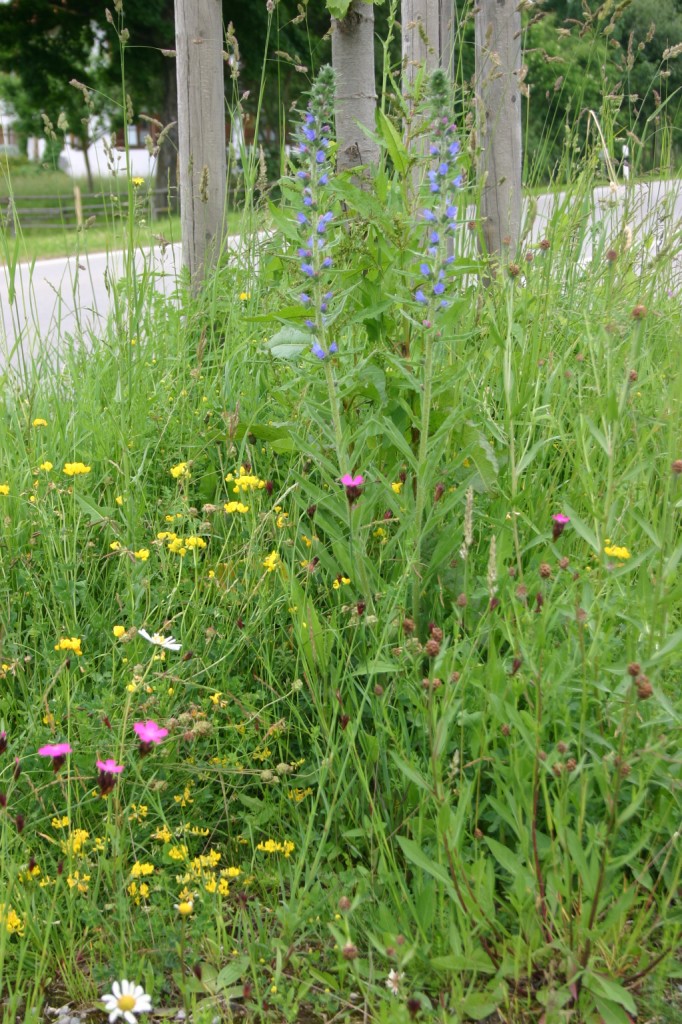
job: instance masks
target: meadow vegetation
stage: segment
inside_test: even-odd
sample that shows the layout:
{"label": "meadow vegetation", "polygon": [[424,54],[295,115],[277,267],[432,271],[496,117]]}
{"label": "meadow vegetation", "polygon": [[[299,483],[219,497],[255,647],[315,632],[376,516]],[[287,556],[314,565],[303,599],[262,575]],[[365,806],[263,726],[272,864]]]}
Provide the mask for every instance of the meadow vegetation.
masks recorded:
{"label": "meadow vegetation", "polygon": [[[167,300],[131,271],[119,284],[108,330],[100,339],[65,338],[59,370],[38,362],[22,380],[6,374],[0,423],[0,980],[3,1021],[40,1020],[47,1004],[92,1007],[123,977],[141,985],[157,1012],[183,1010],[195,1022],[336,1020],[628,1024],[647,1006],[665,1015],[670,980],[679,977],[681,780],[680,715],[682,456],[678,340],[681,320],[673,234],[656,257],[626,226],[614,238],[595,227],[589,261],[581,260],[583,203],[599,170],[597,149],[584,150],[566,202],[537,241],[527,238],[518,263],[503,258],[493,277],[472,243],[478,227],[463,215],[474,198],[470,141],[447,114],[453,101],[442,76],[431,82],[427,153],[406,150],[392,110],[380,121],[383,159],[369,186],[334,171],[328,74],[321,74],[300,122],[277,204],[247,190],[239,251],[220,261],[196,298],[184,287]],[[105,1001],[108,1012],[145,1011],[143,996],[119,988]]]}

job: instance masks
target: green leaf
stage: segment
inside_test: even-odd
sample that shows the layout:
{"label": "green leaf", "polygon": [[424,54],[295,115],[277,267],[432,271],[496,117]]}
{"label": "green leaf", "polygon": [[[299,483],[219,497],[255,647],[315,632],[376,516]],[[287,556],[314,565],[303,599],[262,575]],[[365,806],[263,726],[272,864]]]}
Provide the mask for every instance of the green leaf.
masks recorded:
{"label": "green leaf", "polygon": [[514,877],[524,870],[524,866],[521,859],[505,846],[497,841],[489,837],[485,837],[485,842],[497,862]]}
{"label": "green leaf", "polygon": [[575,512],[571,507],[567,505],[566,510],[570,516],[571,522],[571,526],[575,531],[596,553],[601,554],[596,535]]}
{"label": "green leaf", "polygon": [[377,111],[377,118],[378,126],[381,138],[390,156],[396,171],[399,175],[404,176],[408,170],[409,164],[409,157],[404,144],[393,124],[384,112],[379,109]]}
{"label": "green leaf", "polygon": [[312,335],[293,327],[285,326],[265,343],[273,356],[280,359],[288,359],[297,358],[303,351],[309,347],[314,339]]}
{"label": "green leaf", "polygon": [[396,838],[406,858],[414,865],[444,884],[447,888],[449,892],[453,891],[452,883],[447,871],[445,868],[429,858],[415,841],[402,836],[397,836]]}
{"label": "green leaf", "polygon": [[602,975],[591,973],[586,973],[583,980],[584,986],[595,996],[613,1003],[621,1004],[632,1015],[637,1015],[637,1008],[634,1000],[630,992],[620,984]]}
{"label": "green leaf", "polygon": [[249,960],[245,957],[240,957],[234,959],[223,968],[218,975],[215,984],[217,990],[219,991],[233,984],[241,979],[247,970],[249,965]]}
{"label": "green leaf", "polygon": [[296,223],[284,212],[277,206],[273,202],[268,202],[270,215],[277,229],[287,238],[292,241],[298,241],[299,237],[299,231]]}
{"label": "green leaf", "polygon": [[92,502],[83,496],[74,488],[74,495],[76,503],[80,506],[83,511],[87,513],[90,517],[91,524],[98,524],[109,520],[114,513],[114,509],[101,509]]}
{"label": "green leaf", "polygon": [[420,788],[428,792],[432,792],[432,787],[428,780],[421,775],[415,768],[403,759],[394,751],[390,751],[390,755],[392,759],[404,776]]}
{"label": "green leaf", "polygon": [[461,432],[461,440],[462,448],[474,463],[484,484],[487,489],[492,488],[496,480],[499,469],[496,457],[490,444],[480,430],[471,423],[466,423]]}

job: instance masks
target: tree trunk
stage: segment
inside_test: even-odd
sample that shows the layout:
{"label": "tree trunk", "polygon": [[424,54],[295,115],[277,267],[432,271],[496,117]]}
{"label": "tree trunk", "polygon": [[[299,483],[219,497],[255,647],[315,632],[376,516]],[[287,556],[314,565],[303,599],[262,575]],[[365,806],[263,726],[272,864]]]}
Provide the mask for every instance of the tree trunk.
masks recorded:
{"label": "tree trunk", "polygon": [[403,92],[413,95],[417,77],[421,68],[426,68],[426,77],[439,66],[452,78],[454,71],[454,0],[402,0],[401,11],[403,65],[404,69]]}
{"label": "tree trunk", "polygon": [[217,258],[224,231],[226,187],[225,104],[224,95],[222,5],[220,0],[175,0],[176,50],[178,96],[178,123],[183,264],[189,268],[193,290],[197,289],[207,271]]}
{"label": "tree trunk", "polygon": [[178,97],[176,65],[174,58],[166,57],[163,64],[164,80],[164,97],[161,118],[164,126],[163,137],[158,152],[156,168],[156,186],[159,191],[154,198],[154,209],[157,214],[163,213],[174,214],[178,212]]}
{"label": "tree trunk", "polygon": [[498,254],[505,258],[515,255],[519,240],[521,221],[522,129],[519,78],[521,67],[521,20],[517,0],[479,0],[475,19],[476,99],[479,149],[478,174],[482,184],[481,207],[485,248],[489,255]]}
{"label": "tree trunk", "polygon": [[375,165],[378,161],[379,147],[362,129],[362,125],[371,132],[375,132],[376,98],[374,55],[374,15],[373,4],[357,0],[353,0],[344,19],[332,19],[332,62],[337,75],[335,111],[337,145],[337,166],[339,170],[347,170],[362,165]]}

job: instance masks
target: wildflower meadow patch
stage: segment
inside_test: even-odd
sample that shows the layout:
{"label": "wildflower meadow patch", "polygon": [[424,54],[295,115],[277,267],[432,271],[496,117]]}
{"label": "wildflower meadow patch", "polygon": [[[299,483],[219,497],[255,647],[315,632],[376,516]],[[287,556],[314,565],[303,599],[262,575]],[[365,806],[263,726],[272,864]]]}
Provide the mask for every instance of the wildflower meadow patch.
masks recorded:
{"label": "wildflower meadow patch", "polygon": [[327,1020],[628,1024],[679,975],[682,778],[679,693],[682,470],[679,361],[673,344],[682,324],[666,261],[638,264],[636,246],[607,259],[595,242],[591,263],[576,269],[568,211],[559,210],[523,269],[489,265],[464,247],[471,151],[444,74],[434,75],[423,110],[429,143],[419,155],[408,154],[388,117],[378,138],[385,156],[369,187],[335,170],[331,71],[322,71],[300,116],[278,203],[263,197],[249,211],[256,224],[200,293],[174,304],[129,278],[105,332],[86,352],[74,343],[59,371],[6,380],[0,423],[0,871],[0,1004],[4,1020],[42,1020],[47,1007],[69,1003],[115,1020],[166,1019],[319,1022]]}

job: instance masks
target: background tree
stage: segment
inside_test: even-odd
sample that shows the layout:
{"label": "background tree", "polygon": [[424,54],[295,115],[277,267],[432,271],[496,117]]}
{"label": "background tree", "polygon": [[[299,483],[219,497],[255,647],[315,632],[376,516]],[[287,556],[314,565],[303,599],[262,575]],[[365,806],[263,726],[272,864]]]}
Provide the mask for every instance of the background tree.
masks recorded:
{"label": "background tree", "polygon": [[341,171],[361,165],[376,164],[379,154],[378,144],[367,134],[375,131],[376,103],[376,87],[374,45],[374,6],[371,0],[332,0],[328,4],[332,17],[332,61],[336,76],[336,101],[335,105],[336,135],[338,143],[337,166]]}

